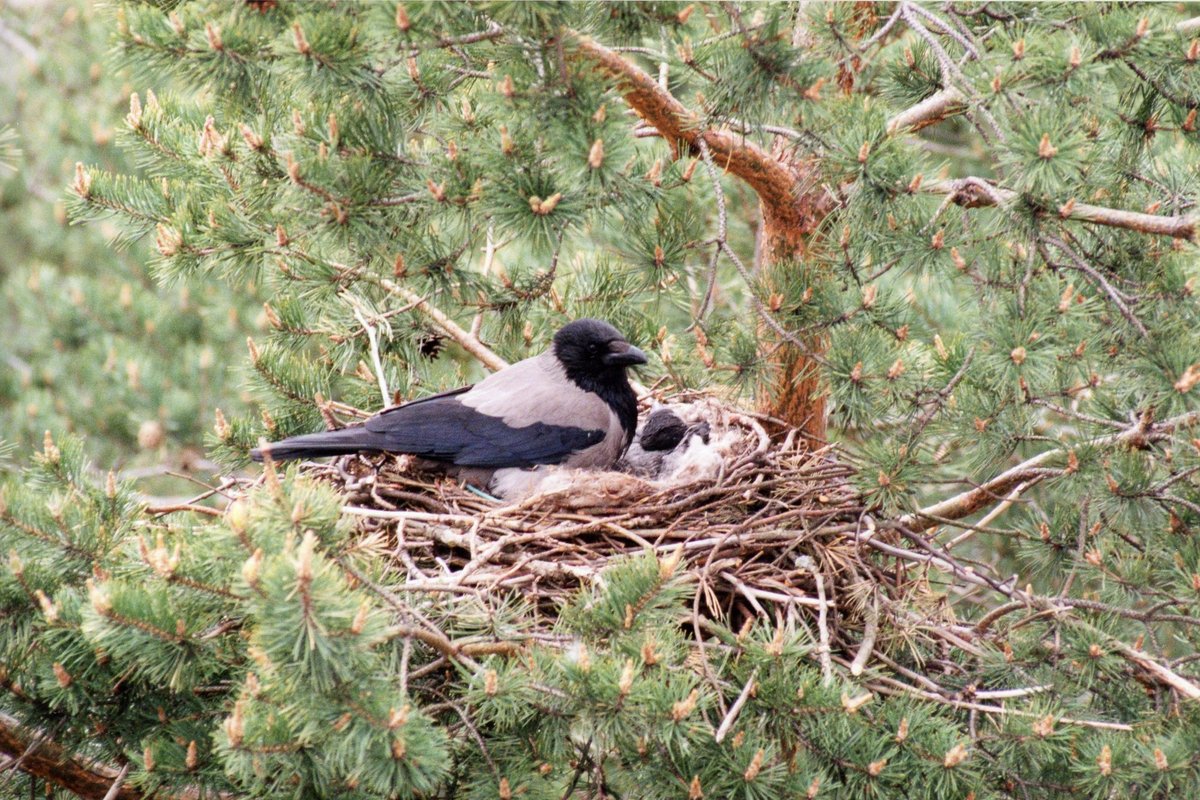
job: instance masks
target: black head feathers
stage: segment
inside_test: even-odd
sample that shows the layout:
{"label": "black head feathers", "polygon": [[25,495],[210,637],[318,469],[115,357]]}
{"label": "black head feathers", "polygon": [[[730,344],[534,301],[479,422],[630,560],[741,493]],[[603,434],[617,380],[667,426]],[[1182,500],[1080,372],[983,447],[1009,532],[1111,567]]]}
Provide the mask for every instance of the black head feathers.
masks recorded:
{"label": "black head feathers", "polygon": [[566,369],[569,375],[586,373],[598,377],[604,374],[631,366],[646,363],[646,356],[640,349],[633,347],[615,327],[604,321],[593,319],[582,319],[567,324],[556,333],[553,340],[554,354]]}
{"label": "black head feathers", "polygon": [[552,351],[570,380],[581,389],[599,396],[617,415],[626,433],[626,445],[632,438],[637,420],[637,408],[636,395],[631,388],[626,375],[626,367],[647,363],[644,352],[631,345],[617,329],[607,322],[585,318],[567,324],[554,335]]}

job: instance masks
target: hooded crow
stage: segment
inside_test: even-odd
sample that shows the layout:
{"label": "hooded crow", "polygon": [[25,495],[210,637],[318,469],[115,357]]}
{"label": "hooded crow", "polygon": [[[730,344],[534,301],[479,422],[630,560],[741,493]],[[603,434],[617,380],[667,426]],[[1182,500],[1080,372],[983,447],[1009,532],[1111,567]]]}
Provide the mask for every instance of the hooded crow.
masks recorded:
{"label": "hooded crow", "polygon": [[333,431],[293,437],[250,451],[253,460],[285,460],[340,455],[363,451],[411,454],[424,466],[438,468],[486,487],[497,470],[559,464],[570,467],[605,468],[612,466],[629,446],[637,425],[637,400],[626,373],[627,367],[646,363],[645,353],[633,346],[611,325],[600,320],[583,319],[567,324],[555,334],[551,348],[540,355],[510,365],[476,384],[386,409],[361,425]]}

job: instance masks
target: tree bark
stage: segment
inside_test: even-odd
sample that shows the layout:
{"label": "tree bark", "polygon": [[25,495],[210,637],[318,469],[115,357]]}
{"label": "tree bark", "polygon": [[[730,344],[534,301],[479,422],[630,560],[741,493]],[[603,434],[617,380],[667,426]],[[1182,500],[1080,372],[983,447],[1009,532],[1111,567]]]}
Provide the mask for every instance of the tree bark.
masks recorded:
{"label": "tree bark", "polygon": [[[22,727],[18,720],[0,712],[0,752],[14,759],[21,759],[19,769],[28,774],[41,778],[86,800],[104,800],[120,773],[106,765],[94,763],[88,764],[69,754],[57,743],[50,741],[38,741],[38,734]],[[123,783],[110,800],[143,800],[142,791]]]}
{"label": "tree bark", "polygon": [[[821,382],[816,358],[825,352],[827,343],[824,336],[809,336],[801,339],[801,344],[783,341],[769,326],[761,325],[759,333],[760,349],[767,358],[769,368],[756,394],[759,410],[798,428],[812,447],[818,447],[826,443],[826,394]],[[792,214],[780,215],[777,208],[762,201],[763,231],[763,269],[767,284],[772,290],[782,282],[783,272],[808,257],[808,236],[824,214],[801,196],[795,204],[805,211],[797,221]]]}

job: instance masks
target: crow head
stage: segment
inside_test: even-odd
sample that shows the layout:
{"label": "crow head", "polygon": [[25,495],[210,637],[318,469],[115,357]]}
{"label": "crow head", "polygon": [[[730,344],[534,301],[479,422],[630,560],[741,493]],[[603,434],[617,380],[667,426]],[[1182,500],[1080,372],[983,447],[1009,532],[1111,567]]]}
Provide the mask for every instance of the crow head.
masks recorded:
{"label": "crow head", "polygon": [[646,355],[639,349],[631,345],[617,329],[605,322],[593,319],[581,319],[564,326],[554,336],[553,351],[569,376],[578,383],[582,380],[589,382],[622,379],[624,368],[647,363]]}

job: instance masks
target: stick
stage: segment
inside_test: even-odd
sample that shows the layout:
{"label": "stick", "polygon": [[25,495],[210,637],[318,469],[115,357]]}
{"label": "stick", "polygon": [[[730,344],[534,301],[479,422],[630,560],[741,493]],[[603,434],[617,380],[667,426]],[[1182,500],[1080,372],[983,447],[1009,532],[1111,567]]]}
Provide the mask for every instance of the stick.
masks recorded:
{"label": "stick", "polygon": [[130,770],[131,763],[124,764],[109,790],[104,796],[103,800],[116,800],[117,795],[127,776]]}
{"label": "stick", "polygon": [[739,695],[722,721],[715,735],[715,742],[721,743],[732,727],[741,710],[754,688],[758,670],[755,668]]}
{"label": "stick", "polygon": [[[1068,204],[1063,205],[1058,211],[1059,217],[1130,230],[1148,234],[1161,235],[1192,240],[1196,234],[1196,219],[1191,216],[1163,216],[1109,208],[1082,203]],[[969,208],[999,205],[1011,202],[1019,196],[1017,192],[992,185],[980,178],[970,177],[960,179],[927,181],[922,184],[919,191],[935,194],[948,194],[961,206]],[[981,185],[987,185],[987,190],[982,190]]]}
{"label": "stick", "polygon": [[479,340],[461,327],[441,311],[411,290],[396,284],[385,278],[380,284],[389,292],[403,298],[424,314],[444,332],[487,368],[493,371],[498,371],[508,366],[508,363]]}
{"label": "stick", "polygon": [[[1002,715],[1010,714],[1028,718],[1043,716],[1035,712],[1008,709],[1002,706],[977,703],[948,698],[936,693],[918,689],[897,681],[898,689],[886,686],[872,686],[873,690],[883,694],[894,695],[902,693],[914,695],[955,707]],[[1059,723],[1112,731],[1132,732],[1134,728],[1129,724],[1095,720],[1089,720],[1061,717],[1055,719]]]}

